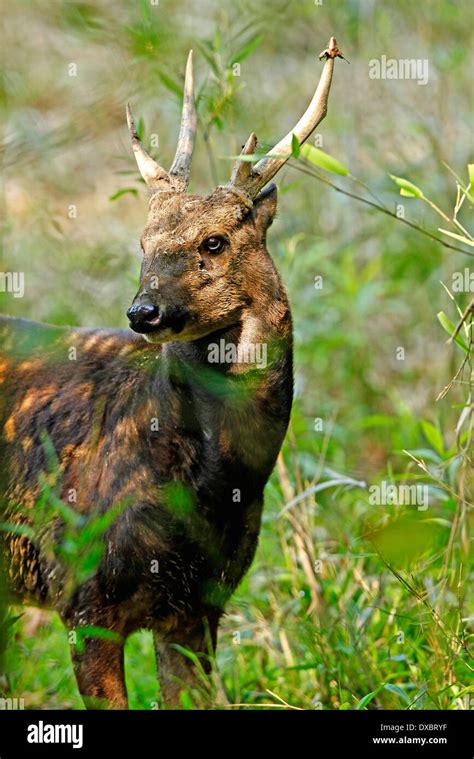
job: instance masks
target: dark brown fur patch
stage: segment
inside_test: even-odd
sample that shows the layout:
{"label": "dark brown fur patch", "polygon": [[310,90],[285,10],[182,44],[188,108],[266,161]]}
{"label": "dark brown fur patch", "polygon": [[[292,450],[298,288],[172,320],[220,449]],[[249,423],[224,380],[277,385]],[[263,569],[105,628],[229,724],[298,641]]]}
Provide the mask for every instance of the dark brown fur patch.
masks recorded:
{"label": "dark brown fur patch", "polygon": [[[151,198],[149,218],[142,239],[144,258],[139,294],[168,307],[178,304],[189,316],[181,332],[149,344],[127,330],[60,329],[18,320],[0,319],[0,481],[2,518],[17,525],[6,541],[12,591],[26,599],[56,608],[70,629],[97,624],[124,638],[141,626],[155,631],[167,698],[175,701],[178,692],[173,671],[189,679],[191,671],[168,648],[173,641],[202,651],[208,623],[213,645],[224,604],[250,565],[257,546],[265,483],[270,475],[287,428],[292,398],[291,316],[285,291],[265,246],[265,234],[275,211],[276,197],[272,191],[253,205],[234,191],[220,188],[206,198],[159,192]],[[73,652],[80,691],[89,699],[104,699],[116,707],[126,705],[122,643],[89,639],[83,653]],[[103,536],[102,551],[91,575],[78,582],[73,562],[64,561],[71,521],[61,503],[77,518],[78,530],[109,513],[115,515]],[[237,345],[242,342],[265,343],[269,362],[262,368],[242,362],[212,365],[208,361],[209,344],[220,340]],[[203,241],[214,234],[226,237],[223,253],[202,265]],[[160,284],[152,289],[153,276]]]}

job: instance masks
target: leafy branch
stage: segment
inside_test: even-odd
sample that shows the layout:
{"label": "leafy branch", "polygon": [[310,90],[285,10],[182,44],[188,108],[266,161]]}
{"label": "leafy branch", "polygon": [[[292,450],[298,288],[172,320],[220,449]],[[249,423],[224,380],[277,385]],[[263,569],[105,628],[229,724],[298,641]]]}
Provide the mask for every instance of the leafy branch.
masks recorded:
{"label": "leafy branch", "polygon": [[[373,208],[405,224],[413,229],[446,247],[469,256],[474,256],[473,253],[448,242],[414,222],[407,219],[386,207],[362,181],[353,175],[346,166],[332,156],[317,148],[308,144],[299,148],[293,144],[293,158],[303,157],[307,162],[332,173],[347,177],[367,190],[374,200],[372,200],[345,189],[307,164],[291,162],[292,167],[331,187],[338,192]],[[474,246],[473,238],[458,221],[457,215],[466,197],[473,204],[472,187],[472,165],[468,166],[470,181],[466,187],[458,179],[457,188],[457,197],[454,213],[452,218],[425,196],[421,189],[409,181],[399,177],[390,176],[400,188],[400,194],[405,197],[418,198],[425,202],[446,221],[452,224],[462,231],[464,235],[458,235],[442,229],[440,231],[468,245]]]}
{"label": "leafy branch", "polygon": [[[333,156],[310,144],[300,145],[295,135],[293,135],[292,144],[292,159],[305,159],[305,164],[299,160],[290,160],[289,166],[325,184],[340,193],[379,211],[404,224],[446,247],[469,256],[474,257],[473,253],[450,243],[416,223],[407,219],[391,210],[379,199],[371,188],[359,178],[353,175],[345,165]],[[456,174],[457,184],[457,196],[453,216],[451,217],[436,205],[433,201],[426,197],[422,190],[408,180],[402,178],[389,175],[400,188],[400,194],[404,197],[418,198],[424,201],[445,221],[453,225],[463,233],[462,235],[442,229],[438,229],[443,233],[470,246],[474,247],[474,237],[462,226],[457,217],[459,211],[466,197],[474,205],[473,185],[474,165],[469,163],[468,168],[470,184],[464,185]],[[371,195],[372,200],[344,188],[316,170],[314,166],[321,168],[330,173],[346,177],[362,187]],[[233,160],[238,159],[253,162],[257,162],[262,156],[260,151],[254,154],[243,156],[227,156]]]}

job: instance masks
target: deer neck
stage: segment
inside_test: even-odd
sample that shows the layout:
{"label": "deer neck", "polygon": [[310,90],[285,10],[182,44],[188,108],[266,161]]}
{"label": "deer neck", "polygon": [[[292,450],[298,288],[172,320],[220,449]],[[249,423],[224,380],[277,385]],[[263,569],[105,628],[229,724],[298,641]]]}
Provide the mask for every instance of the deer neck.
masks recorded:
{"label": "deer neck", "polygon": [[239,462],[239,466],[265,481],[270,474],[287,428],[292,402],[292,333],[291,316],[286,296],[282,289],[278,298],[273,297],[272,302],[246,311],[238,323],[193,342],[172,342],[165,345],[163,352],[166,382],[170,384],[177,405],[180,422],[201,436],[203,456],[207,452],[214,462],[217,453],[225,461]]}

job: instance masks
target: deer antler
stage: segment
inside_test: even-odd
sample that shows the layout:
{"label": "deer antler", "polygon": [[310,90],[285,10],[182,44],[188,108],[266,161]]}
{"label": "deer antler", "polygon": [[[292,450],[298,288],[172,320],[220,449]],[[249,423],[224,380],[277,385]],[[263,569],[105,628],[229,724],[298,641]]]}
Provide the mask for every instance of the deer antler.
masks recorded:
{"label": "deer antler", "polygon": [[[325,58],[324,66],[318,86],[312,99],[306,111],[293,129],[276,145],[252,168],[250,162],[238,158],[233,168],[230,186],[244,191],[252,198],[256,197],[260,191],[272,178],[291,156],[292,152],[292,138],[294,134],[301,145],[306,140],[326,115],[328,99],[332,79],[335,57],[343,57],[337,46],[336,39],[331,37],[328,48],[320,54],[320,58]],[[256,145],[256,136],[252,132],[240,155],[245,156],[253,153]]]}
{"label": "deer antler", "polygon": [[197,125],[197,118],[193,90],[193,73],[192,50],[188,54],[185,79],[182,114],[180,130],[176,152],[169,172],[162,168],[149,154],[145,149],[138,135],[128,103],[126,109],[128,127],[131,135],[132,146],[140,173],[148,186],[154,191],[163,190],[185,192],[188,186]]}
{"label": "deer antler", "polygon": [[194,99],[193,62],[191,49],[188,56],[185,79],[183,101],[182,116],[177,148],[174,159],[169,172],[171,176],[174,176],[184,181],[187,187],[189,180],[197,126],[197,114]]}

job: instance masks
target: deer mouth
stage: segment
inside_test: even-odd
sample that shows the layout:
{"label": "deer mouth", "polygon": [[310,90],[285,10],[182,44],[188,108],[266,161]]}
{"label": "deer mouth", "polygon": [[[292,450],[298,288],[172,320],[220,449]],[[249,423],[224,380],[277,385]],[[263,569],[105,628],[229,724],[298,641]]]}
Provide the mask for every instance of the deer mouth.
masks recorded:
{"label": "deer mouth", "polygon": [[185,308],[178,306],[170,309],[168,308],[160,309],[159,313],[141,324],[138,331],[142,333],[148,342],[164,342],[174,339],[180,339],[180,336],[189,320],[189,311]]}
{"label": "deer mouth", "polygon": [[190,313],[188,309],[181,305],[168,306],[160,305],[153,305],[149,303],[141,303],[139,302],[132,305],[127,312],[131,329],[138,333],[146,335],[159,335],[161,340],[167,333],[179,334],[184,328],[190,317]]}
{"label": "deer mouth", "polygon": [[152,331],[158,327],[159,327],[163,320],[163,316],[161,312],[159,315],[158,315],[145,323],[147,324],[142,326],[146,326],[146,330],[142,330],[147,332]]}
{"label": "deer mouth", "polygon": [[163,316],[161,312],[159,314],[149,319],[145,319],[138,321],[134,320],[130,320],[130,328],[134,331],[140,334],[147,334],[159,330],[163,320]]}

